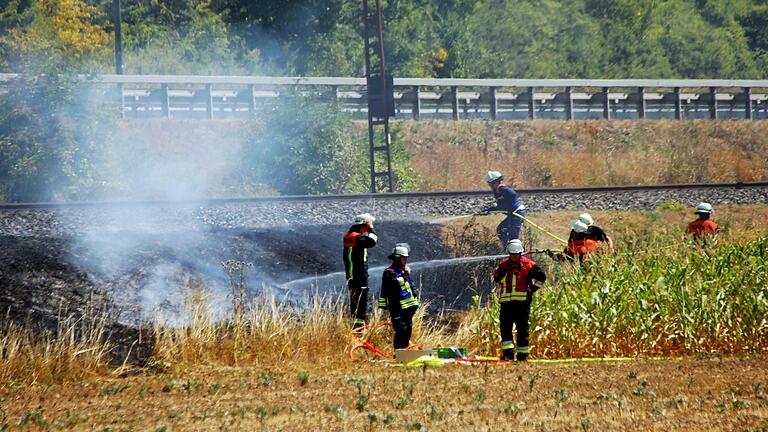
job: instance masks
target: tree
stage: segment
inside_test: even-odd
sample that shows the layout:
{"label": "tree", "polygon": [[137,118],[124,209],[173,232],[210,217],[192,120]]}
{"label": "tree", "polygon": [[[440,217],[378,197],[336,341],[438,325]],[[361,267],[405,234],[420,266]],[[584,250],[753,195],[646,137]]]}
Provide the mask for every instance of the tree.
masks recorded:
{"label": "tree", "polygon": [[[364,129],[353,124],[350,118],[339,110],[335,103],[318,101],[307,97],[295,96],[288,101],[262,112],[246,143],[243,172],[252,180],[263,183],[284,194],[362,193],[369,190],[369,162],[367,137]],[[398,176],[397,183],[402,191],[413,187],[415,175],[410,168],[410,160],[402,145],[396,143],[393,158],[394,168]]]}
{"label": "tree", "polygon": [[89,132],[103,129],[90,127],[102,118],[97,108],[91,112],[77,102],[76,93],[78,88],[76,72],[91,68],[104,53],[107,36],[100,26],[96,25],[97,14],[94,8],[78,0],[44,0],[36,3],[29,9],[29,25],[12,29],[9,33],[9,46],[19,55],[16,70],[22,72],[18,78],[6,82],[7,93],[0,99],[0,198],[10,201],[33,201],[75,197],[78,190],[91,179],[90,163],[93,149],[99,139]]}

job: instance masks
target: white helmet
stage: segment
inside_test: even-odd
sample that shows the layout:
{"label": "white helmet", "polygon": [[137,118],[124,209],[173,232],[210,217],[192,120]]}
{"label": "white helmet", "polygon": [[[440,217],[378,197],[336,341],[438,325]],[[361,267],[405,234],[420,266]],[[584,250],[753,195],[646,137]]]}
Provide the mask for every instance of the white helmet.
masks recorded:
{"label": "white helmet", "polygon": [[391,254],[387,257],[390,259],[394,259],[401,256],[408,257],[410,251],[410,247],[408,243],[397,243],[393,249]]}
{"label": "white helmet", "polygon": [[503,177],[501,173],[497,171],[488,171],[485,176],[484,180],[488,183],[493,183],[497,181],[503,180]]}
{"label": "white helmet", "polygon": [[372,223],[376,220],[375,219],[374,217],[368,213],[364,213],[356,216],[354,221],[354,225],[361,225],[365,224]]}
{"label": "white helmet", "polygon": [[579,219],[575,219],[577,220],[572,221],[570,225],[572,230],[573,230],[578,233],[583,233],[587,231],[588,229],[588,225],[581,220]]}
{"label": "white helmet", "polygon": [[583,213],[578,216],[578,220],[579,220],[588,226],[592,226],[594,223],[594,221],[591,215],[587,213]]}
{"label": "white helmet", "polygon": [[507,243],[506,248],[505,248],[507,253],[512,254],[520,254],[524,252],[524,247],[522,243],[519,239],[513,239]]}
{"label": "white helmet", "polygon": [[708,203],[705,202],[701,202],[696,208],[695,214],[700,214],[698,213],[706,214],[712,214],[714,211],[712,205]]}

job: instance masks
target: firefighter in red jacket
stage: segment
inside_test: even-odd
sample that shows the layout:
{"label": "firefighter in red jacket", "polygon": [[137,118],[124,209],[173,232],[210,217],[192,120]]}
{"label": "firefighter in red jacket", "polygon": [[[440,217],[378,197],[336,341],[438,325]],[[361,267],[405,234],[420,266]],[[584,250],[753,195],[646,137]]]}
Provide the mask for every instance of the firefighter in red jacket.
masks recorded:
{"label": "firefighter in red jacket", "polygon": [[[571,230],[566,248],[561,253],[554,250],[546,250],[547,254],[554,259],[562,261],[573,261],[577,259],[581,261],[589,255],[598,251],[603,241],[596,238],[595,235],[589,232],[589,227],[586,223],[582,221],[581,217],[571,222]],[[605,243],[612,245],[606,241]]]}
{"label": "firefighter in red jacket", "polygon": [[537,291],[546,280],[546,276],[543,270],[533,261],[523,255],[524,248],[520,240],[514,239],[507,244],[506,249],[509,257],[502,260],[494,272],[494,281],[498,283],[496,292],[500,305],[500,330],[502,342],[502,360],[515,360],[515,346],[512,336],[513,324],[517,331],[517,346],[516,357],[517,361],[526,361],[530,350],[529,343],[529,317],[533,294]]}
{"label": "firefighter in red jacket", "polygon": [[712,205],[703,201],[696,207],[695,214],[697,215],[697,219],[689,223],[687,227],[686,233],[691,235],[694,241],[699,242],[704,242],[710,239],[716,239],[716,236],[719,231],[719,226],[714,221],[710,220],[711,216],[714,212]]}
{"label": "firefighter in red jacket", "polygon": [[[578,220],[586,224],[587,228],[583,235],[592,240],[600,242],[606,246],[608,250],[613,250],[613,241],[602,228],[594,224],[594,220],[589,213],[583,213],[578,216],[577,220]],[[569,238],[569,243],[572,239],[576,239],[581,236],[572,227]]]}
{"label": "firefighter in red jacket", "polygon": [[410,248],[407,243],[397,243],[389,257],[394,262],[383,273],[381,289],[378,304],[381,309],[388,309],[391,319],[392,327],[395,333],[394,338],[394,349],[404,349],[409,346],[412,333],[412,319],[419,305],[419,301],[415,294],[415,284],[412,278],[407,264]]}
{"label": "firefighter in red jacket", "polygon": [[353,328],[365,327],[368,311],[368,276],[367,249],[376,246],[378,237],[374,230],[373,225],[375,218],[366,212],[357,216],[353,224],[343,238],[343,258],[348,288],[350,293],[350,307],[353,318]]}

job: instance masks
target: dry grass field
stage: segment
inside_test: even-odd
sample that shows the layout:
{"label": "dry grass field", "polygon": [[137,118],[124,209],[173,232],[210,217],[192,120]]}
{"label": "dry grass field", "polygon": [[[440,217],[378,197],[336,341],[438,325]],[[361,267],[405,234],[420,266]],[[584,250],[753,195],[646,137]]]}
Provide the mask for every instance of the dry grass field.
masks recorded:
{"label": "dry grass field", "polygon": [[[18,327],[3,327],[0,337],[0,430],[94,430],[127,431],[213,430],[556,430],[685,430],[768,431],[768,347],[766,244],[768,209],[764,206],[718,206],[716,219],[725,228],[719,245],[707,255],[684,247],[666,253],[651,250],[662,241],[684,243],[680,232],[691,211],[674,204],[652,212],[592,212],[597,222],[615,238],[619,252],[589,268],[562,268],[535,301],[532,361],[526,364],[448,365],[441,367],[395,367],[380,362],[351,361],[346,352],[357,340],[349,334],[344,305],[327,298],[299,315],[266,299],[250,306],[234,322],[210,323],[198,302],[190,301],[189,327],[148,329],[144,335],[152,340],[153,356],[145,366],[107,364],[109,345],[97,315],[94,322],[65,322],[55,338],[42,338]],[[467,346],[473,354],[496,355],[498,348],[493,303],[484,303],[481,307],[436,319],[418,313],[413,341],[427,346],[448,345]],[[557,211],[530,215],[536,221],[564,235],[571,212]],[[479,235],[493,236],[496,219],[489,217],[475,221]],[[392,337],[386,327],[369,339],[388,352]],[[573,361],[569,358],[629,356],[623,361]],[[446,236],[466,225],[468,220],[455,220],[446,226]],[[544,246],[553,246],[529,230],[527,241]],[[193,287],[191,296],[204,296],[204,287]],[[611,286],[606,302],[601,301],[604,286]],[[377,312],[372,321],[387,320]],[[706,303],[708,298],[723,298],[716,303]]]}
{"label": "dry grass field", "polygon": [[663,120],[641,121],[559,121],[538,120],[497,122],[481,121],[428,121],[396,123],[403,142],[413,155],[413,166],[421,176],[420,191],[473,190],[483,189],[482,174],[489,169],[501,171],[516,187],[571,187],[608,185],[754,181],[768,180],[768,124],[764,122],[736,121],[675,121]]}
{"label": "dry grass field", "polygon": [[768,360],[765,356],[743,357],[600,363],[527,364],[483,367],[393,368],[377,364],[339,363],[332,367],[303,362],[269,366],[227,367],[198,366],[167,373],[122,377],[91,377],[75,383],[16,387],[0,391],[0,430],[87,430],[130,431],[213,430],[324,430],[328,431],[395,430],[478,430],[593,431],[644,430],[677,431],[681,430],[762,431],[768,429]]}

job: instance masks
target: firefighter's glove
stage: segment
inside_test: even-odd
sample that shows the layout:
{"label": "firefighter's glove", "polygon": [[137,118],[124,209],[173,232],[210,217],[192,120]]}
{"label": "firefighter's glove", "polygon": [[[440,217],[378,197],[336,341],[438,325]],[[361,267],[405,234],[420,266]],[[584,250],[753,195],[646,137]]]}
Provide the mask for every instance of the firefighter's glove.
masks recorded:
{"label": "firefighter's glove", "polygon": [[534,293],[540,289],[542,287],[536,284],[531,284],[528,288],[528,292],[533,293]]}

